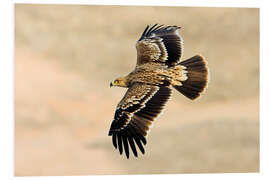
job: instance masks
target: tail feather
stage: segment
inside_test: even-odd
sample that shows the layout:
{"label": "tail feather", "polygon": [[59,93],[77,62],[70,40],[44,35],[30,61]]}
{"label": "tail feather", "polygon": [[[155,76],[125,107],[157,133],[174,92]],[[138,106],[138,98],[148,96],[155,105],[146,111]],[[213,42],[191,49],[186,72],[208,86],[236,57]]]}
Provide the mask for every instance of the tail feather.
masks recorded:
{"label": "tail feather", "polygon": [[175,90],[176,89],[184,95],[189,98],[193,100],[199,97],[205,90],[207,86],[208,80],[208,70],[207,63],[203,57],[199,55],[198,55],[191,57],[191,58],[181,62],[178,64],[185,67],[185,71],[187,71],[186,76],[187,74],[187,80],[183,81],[181,85],[179,86],[174,86]]}

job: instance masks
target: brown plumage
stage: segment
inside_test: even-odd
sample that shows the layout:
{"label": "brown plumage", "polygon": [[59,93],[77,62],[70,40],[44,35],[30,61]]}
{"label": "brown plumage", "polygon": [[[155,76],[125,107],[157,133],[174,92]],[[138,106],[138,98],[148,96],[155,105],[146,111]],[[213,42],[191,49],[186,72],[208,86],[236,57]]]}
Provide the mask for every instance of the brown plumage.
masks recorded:
{"label": "brown plumage", "polygon": [[157,24],[151,27],[147,26],[136,45],[137,53],[137,63],[135,69],[131,73],[126,76],[118,78],[111,82],[110,86],[119,86],[129,88],[123,98],[118,104],[116,109],[114,118],[109,131],[109,136],[112,136],[112,140],[114,147],[119,149],[120,154],[124,151],[128,159],[130,147],[135,157],[138,157],[137,147],[144,154],[144,145],[146,145],[146,137],[153,122],[163,109],[166,103],[169,99],[171,95],[173,87],[187,97],[193,100],[199,97],[206,88],[208,80],[208,71],[207,64],[203,57],[198,55],[184,61],[180,61],[183,53],[183,41],[178,32],[179,26],[165,26]]}

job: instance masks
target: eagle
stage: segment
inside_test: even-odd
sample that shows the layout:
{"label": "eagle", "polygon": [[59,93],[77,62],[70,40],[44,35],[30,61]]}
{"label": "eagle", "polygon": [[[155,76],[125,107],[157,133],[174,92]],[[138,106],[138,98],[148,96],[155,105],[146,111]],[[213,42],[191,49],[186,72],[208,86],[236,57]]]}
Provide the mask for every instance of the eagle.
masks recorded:
{"label": "eagle", "polygon": [[121,155],[124,151],[128,159],[131,151],[137,158],[139,149],[143,155],[145,152],[144,147],[147,142],[147,136],[154,121],[162,111],[165,105],[172,95],[172,89],[174,88],[188,98],[194,100],[201,96],[207,87],[208,79],[208,70],[207,63],[204,57],[200,55],[196,55],[184,61],[180,61],[183,54],[183,40],[179,33],[180,26],[167,26],[156,24],[151,27],[148,24],[136,44],[137,54],[137,62],[135,68],[132,72],[125,76],[117,78],[110,83],[110,87],[115,86],[123,87],[128,89],[121,101],[117,105],[113,120],[110,127],[108,135],[112,137],[112,143],[115,149],[118,149]]}

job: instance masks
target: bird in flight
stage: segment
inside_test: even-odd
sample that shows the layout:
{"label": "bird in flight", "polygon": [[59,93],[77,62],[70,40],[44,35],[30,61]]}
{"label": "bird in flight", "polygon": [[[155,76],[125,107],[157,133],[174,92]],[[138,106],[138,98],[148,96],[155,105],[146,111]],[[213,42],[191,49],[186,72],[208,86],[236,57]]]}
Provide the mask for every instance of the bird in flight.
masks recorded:
{"label": "bird in flight", "polygon": [[172,89],[174,88],[188,98],[193,100],[199,97],[206,89],[208,81],[208,67],[204,57],[200,55],[196,55],[184,61],[180,61],[183,54],[183,40],[179,34],[180,27],[176,26],[167,26],[155,24],[151,27],[147,26],[136,44],[137,54],[137,63],[135,68],[132,72],[125,76],[117,78],[110,83],[110,87],[115,86],[123,87],[128,89],[121,101],[117,105],[113,121],[112,121],[108,135],[112,137],[112,142],[114,147],[119,150],[120,154],[125,153],[128,159],[131,149],[136,158],[138,155],[138,150],[145,154],[144,146],[147,142],[146,138],[149,132],[150,128],[154,121],[161,112],[172,94]]}

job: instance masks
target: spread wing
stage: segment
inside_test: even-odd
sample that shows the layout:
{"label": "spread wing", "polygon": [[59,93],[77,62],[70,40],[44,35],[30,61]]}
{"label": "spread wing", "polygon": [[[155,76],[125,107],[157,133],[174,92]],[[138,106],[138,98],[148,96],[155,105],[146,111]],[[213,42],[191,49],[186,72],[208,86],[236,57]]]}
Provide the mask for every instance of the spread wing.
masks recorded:
{"label": "spread wing", "polygon": [[150,62],[155,62],[164,64],[168,66],[172,66],[178,63],[183,53],[183,40],[179,34],[177,30],[181,28],[177,26],[166,26],[160,25],[156,24],[150,28],[148,25],[142,34],[136,45],[137,53],[137,65],[138,65]]}
{"label": "spread wing", "polygon": [[115,112],[115,115],[109,131],[109,136],[112,136],[112,140],[114,147],[119,149],[120,154],[122,154],[124,148],[127,158],[129,158],[129,146],[133,152],[134,156],[138,157],[137,156],[137,152],[136,145],[144,155],[144,149],[143,144],[146,145],[146,137],[149,131],[149,129],[155,119],[160,113],[168,100],[171,94],[171,89],[167,87],[161,87],[142,84],[137,83],[130,87],[123,98],[119,103]]}

